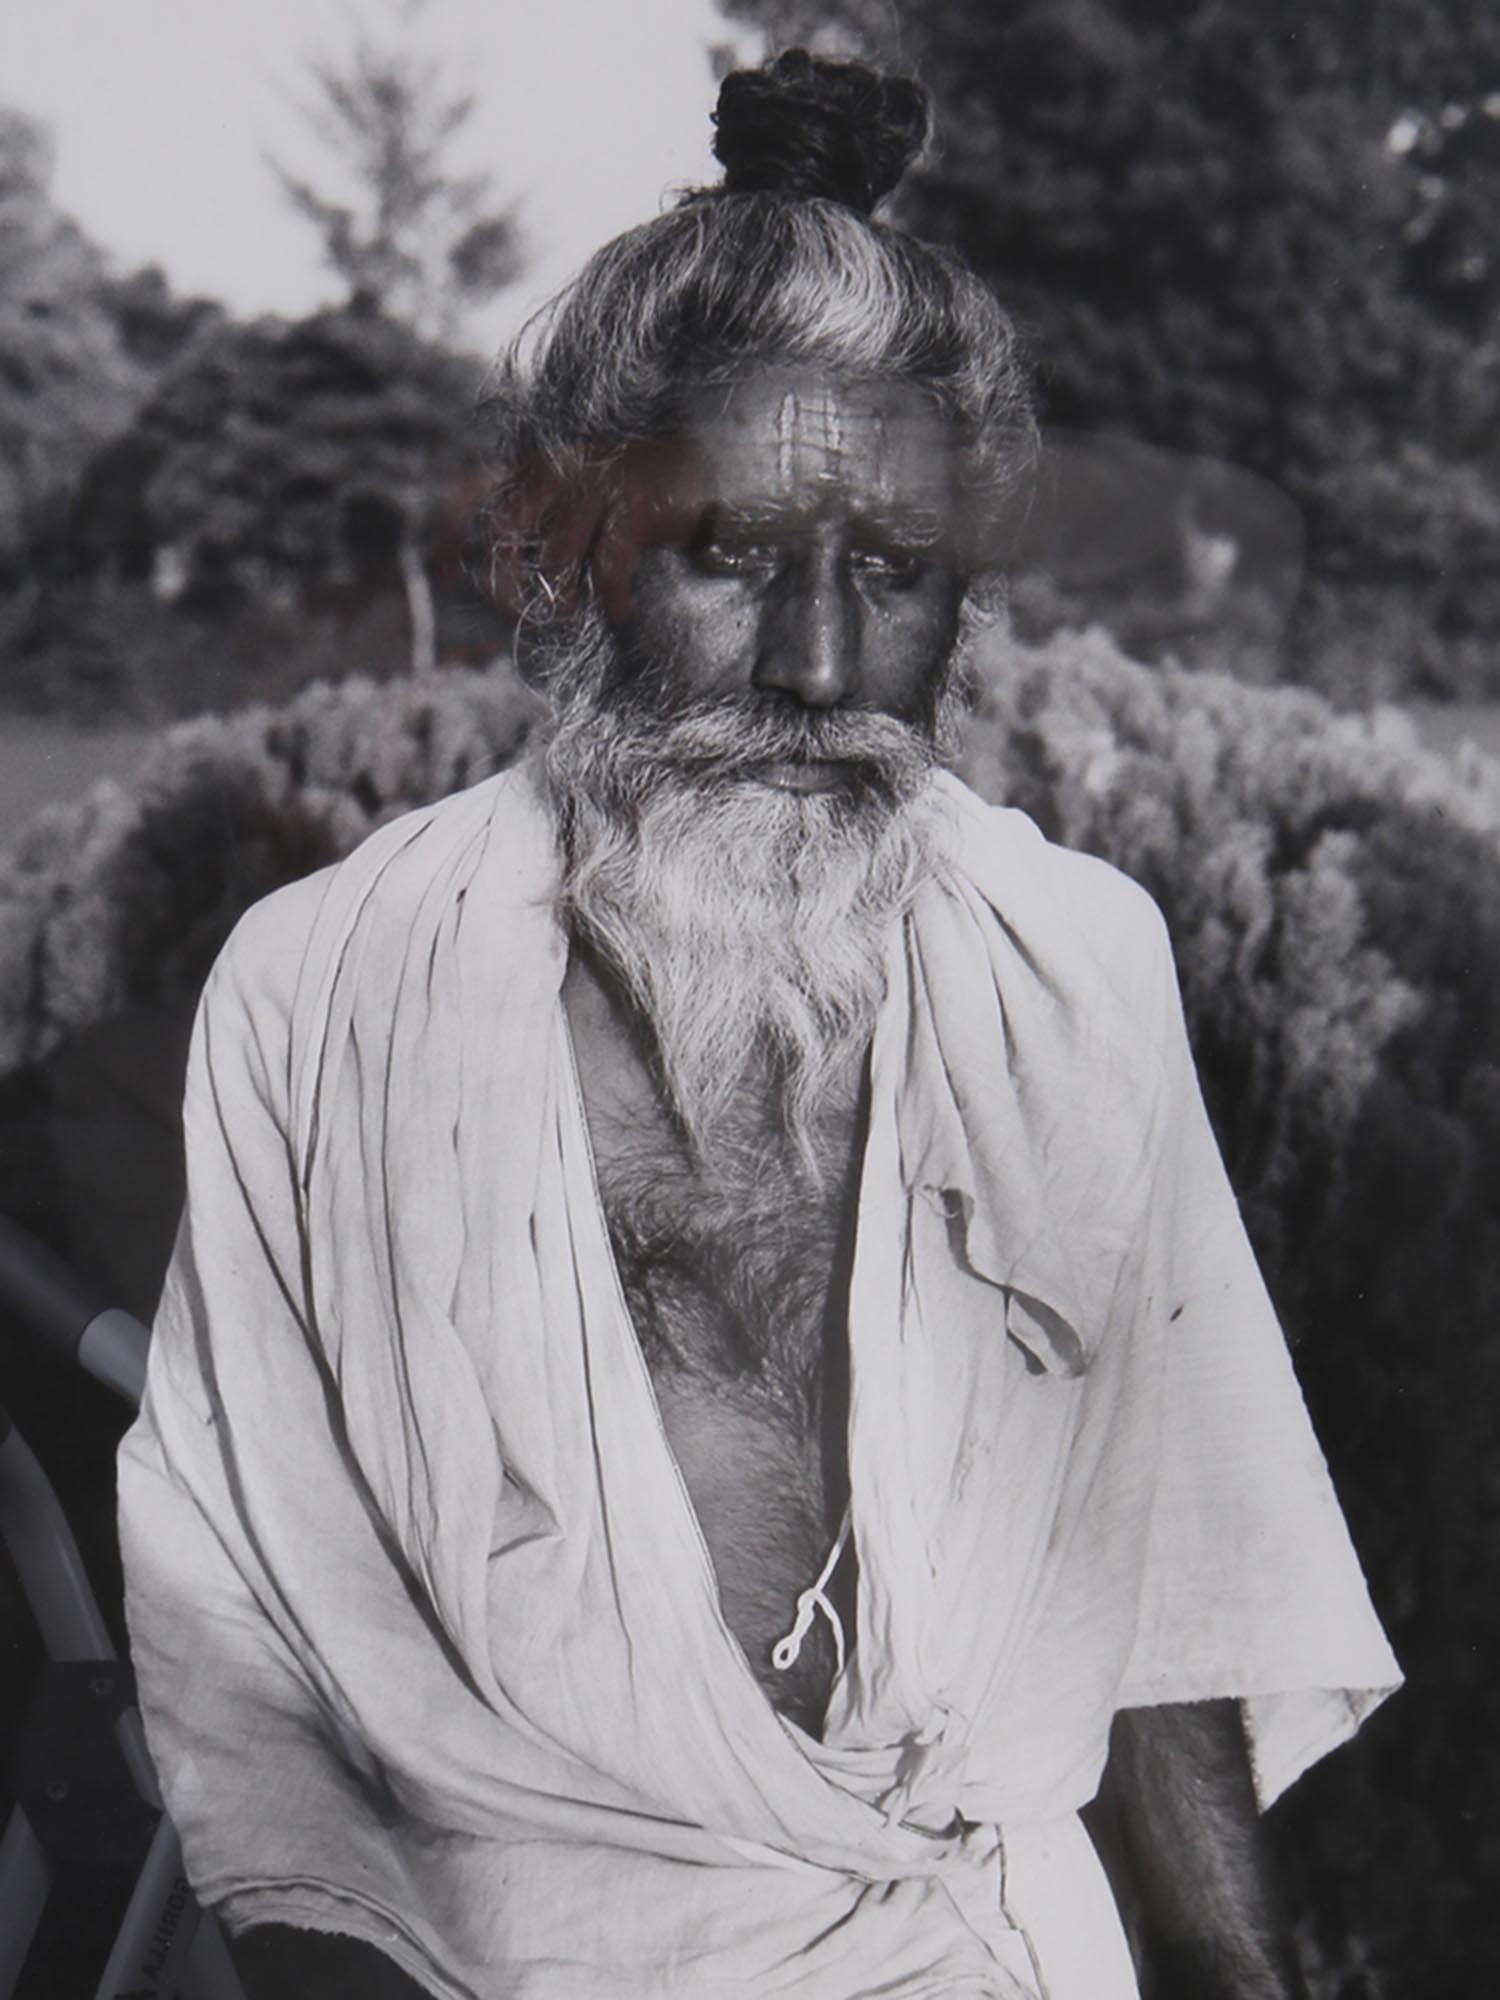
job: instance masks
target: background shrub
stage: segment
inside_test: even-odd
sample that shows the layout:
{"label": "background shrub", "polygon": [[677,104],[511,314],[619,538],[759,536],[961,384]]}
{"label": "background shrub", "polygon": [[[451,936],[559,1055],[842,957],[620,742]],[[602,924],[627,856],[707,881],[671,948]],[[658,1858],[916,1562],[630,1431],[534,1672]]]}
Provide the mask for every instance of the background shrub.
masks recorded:
{"label": "background shrub", "polygon": [[1096,634],[1001,659],[973,735],[967,767],[979,790],[1026,806],[1055,837],[1106,856],[1142,881],[1163,905],[1173,936],[1192,1036],[1215,1124],[1378,1604],[1411,1683],[1348,1750],[1306,1778],[1278,1815],[1316,1992],[1333,2000],[1493,1991],[1500,1953],[1483,1887],[1500,1864],[1500,1738],[1495,1731],[1500,1615],[1490,1589],[1500,1506],[1500,1052],[1500,768],[1472,755],[1452,766],[1420,750],[1403,720],[1336,717],[1314,696],[1134,665]]}

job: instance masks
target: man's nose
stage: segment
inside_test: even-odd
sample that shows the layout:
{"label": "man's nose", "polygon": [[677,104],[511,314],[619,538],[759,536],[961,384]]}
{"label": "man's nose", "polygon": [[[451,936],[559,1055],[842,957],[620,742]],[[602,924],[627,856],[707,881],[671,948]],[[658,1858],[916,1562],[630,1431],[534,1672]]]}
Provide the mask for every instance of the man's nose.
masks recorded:
{"label": "man's nose", "polygon": [[812,708],[829,708],[852,697],[858,685],[859,617],[850,582],[835,550],[818,549],[802,553],[777,579],[764,609],[754,683],[757,688],[783,693]]}

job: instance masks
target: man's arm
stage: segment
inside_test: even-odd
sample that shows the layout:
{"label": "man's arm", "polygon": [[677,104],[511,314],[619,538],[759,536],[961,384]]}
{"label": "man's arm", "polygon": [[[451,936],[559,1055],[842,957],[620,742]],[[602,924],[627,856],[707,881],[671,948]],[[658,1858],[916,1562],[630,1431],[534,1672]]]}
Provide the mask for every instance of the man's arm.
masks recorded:
{"label": "man's arm", "polygon": [[[196,1888],[209,1907],[228,1899],[226,1884],[318,1880],[332,1873],[369,1886],[372,1906],[395,1906],[402,1882],[399,1864],[381,1874],[388,1839],[351,1754],[358,1730],[347,1717],[335,1724],[325,1693],[292,1643],[272,1550],[250,1527],[242,1482],[245,1457],[282,1450],[288,1481],[301,1477],[292,1409],[322,1406],[323,1391],[300,1320],[301,1250],[285,1095],[287,1025],[308,931],[320,907],[321,888],[307,881],[256,907],[211,976],[194,1036],[184,1111],[188,1166],[188,1203],[153,1335],[146,1399],[119,1458],[120,1529],[141,1710],[164,1792],[194,1863]],[[425,2000],[428,1993],[371,1942],[272,1922],[226,1937],[230,1956],[249,2000]],[[329,1511],[326,1486],[279,1545],[301,1538],[313,1562]],[[222,1401],[227,1372],[238,1374],[238,1416]],[[352,1471],[335,1501],[360,1509]]]}
{"label": "man's arm", "polygon": [[427,1993],[377,1948],[361,1940],[271,1924],[259,1926],[230,1941],[230,1955],[249,2000],[337,2000],[337,1996],[359,1996],[359,2000],[431,2000]]}
{"label": "man's arm", "polygon": [[1105,1777],[1088,1822],[1103,1852],[1127,1878],[1115,1888],[1139,1933],[1143,1992],[1149,2000],[1306,2000],[1259,1819],[1238,1707],[1230,1700],[1124,1710],[1115,1719]]}

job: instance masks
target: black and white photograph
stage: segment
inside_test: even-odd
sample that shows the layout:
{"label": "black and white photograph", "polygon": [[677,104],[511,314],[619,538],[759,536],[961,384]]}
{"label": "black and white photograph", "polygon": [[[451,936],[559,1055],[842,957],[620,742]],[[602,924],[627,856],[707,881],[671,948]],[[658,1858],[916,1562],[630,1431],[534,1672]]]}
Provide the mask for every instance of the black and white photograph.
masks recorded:
{"label": "black and white photograph", "polygon": [[1490,2000],[1500,1976],[1500,12],[1454,0],[201,0],[57,0],[0,18],[0,2000]]}

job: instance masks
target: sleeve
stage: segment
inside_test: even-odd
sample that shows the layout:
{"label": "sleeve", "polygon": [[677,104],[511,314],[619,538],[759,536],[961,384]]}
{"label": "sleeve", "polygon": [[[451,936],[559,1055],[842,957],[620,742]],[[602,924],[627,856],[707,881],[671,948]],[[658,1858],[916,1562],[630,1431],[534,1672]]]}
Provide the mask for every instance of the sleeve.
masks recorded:
{"label": "sleeve", "polygon": [[1346,1739],[1402,1679],[1376,1616],[1297,1383],[1284,1339],[1244,1229],[1201,1096],[1168,960],[1161,1156],[1140,1307],[1145,1348],[1161,1371],[1155,1483],[1135,1640],[1118,1707],[1237,1696],[1242,1706],[1259,1800],[1267,1805],[1308,1766]]}
{"label": "sleeve", "polygon": [[[287,1019],[308,884],[251,912],[210,977],[195,1027],[184,1106],[189,1193],[155,1326],[143,1406],[120,1451],[119,1500],[128,1628],[149,1745],[195,1888],[235,1932],[268,1921],[343,1933],[371,1942],[437,1993],[451,1992],[400,1912],[411,1907],[402,1862],[381,1807],[379,1776],[341,1710],[338,1689],[310,1663],[281,1583],[297,1552],[269,1541],[245,1466],[293,1491],[310,1456],[300,1429],[325,1402],[302,1320],[300,1225],[282,1114]],[[305,1479],[301,1515],[311,1543],[325,1498],[315,1471]],[[224,1371],[237,1371],[233,1423],[225,1418]]]}

